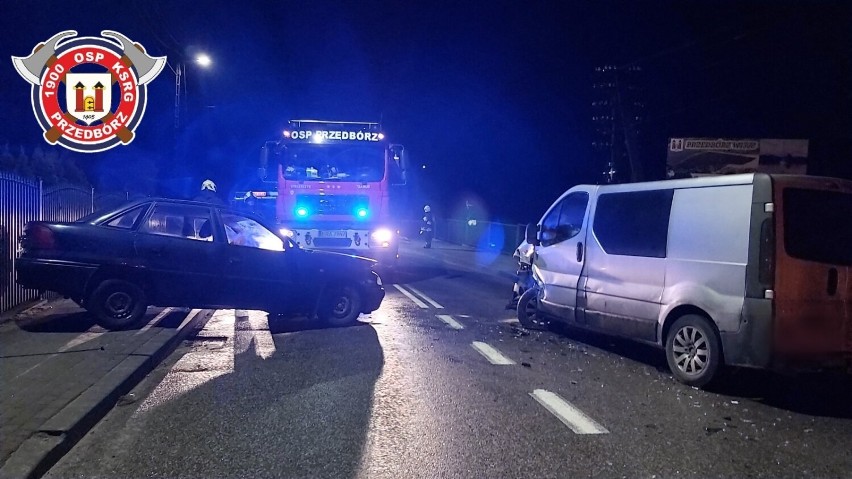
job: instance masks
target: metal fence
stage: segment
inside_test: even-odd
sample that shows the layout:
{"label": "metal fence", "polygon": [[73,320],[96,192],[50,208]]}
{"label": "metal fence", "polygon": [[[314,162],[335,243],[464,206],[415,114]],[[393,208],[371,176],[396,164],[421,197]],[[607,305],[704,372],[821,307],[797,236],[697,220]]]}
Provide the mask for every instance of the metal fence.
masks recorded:
{"label": "metal fence", "polygon": [[26,223],[40,218],[42,210],[42,187],[41,182],[23,178],[11,174],[0,172],[0,255],[0,312],[5,311],[28,300],[37,298],[37,291],[23,289],[14,283],[15,273],[14,260],[19,238]]}
{"label": "metal fence", "polygon": [[131,198],[127,193],[115,193],[96,195],[94,189],[71,186],[43,188],[41,181],[23,178],[9,173],[0,172],[0,312],[6,311],[25,302],[39,297],[37,291],[23,289],[16,284],[15,257],[20,237],[27,222],[36,220],[72,222],[96,210],[115,206]]}
{"label": "metal fence", "polygon": [[[526,225],[520,224],[483,221],[478,221],[470,225],[467,220],[455,219],[435,219],[434,227],[435,238],[450,243],[469,246],[481,250],[494,250],[509,254],[513,253],[519,244],[524,240]],[[401,234],[413,240],[418,238],[421,224],[420,220],[409,220],[401,222]]]}
{"label": "metal fence", "polygon": [[472,224],[465,220],[455,219],[435,219],[435,238],[455,244],[467,245],[482,250],[494,250],[512,254],[525,237],[525,225],[517,224],[510,224],[486,221],[477,221]]}

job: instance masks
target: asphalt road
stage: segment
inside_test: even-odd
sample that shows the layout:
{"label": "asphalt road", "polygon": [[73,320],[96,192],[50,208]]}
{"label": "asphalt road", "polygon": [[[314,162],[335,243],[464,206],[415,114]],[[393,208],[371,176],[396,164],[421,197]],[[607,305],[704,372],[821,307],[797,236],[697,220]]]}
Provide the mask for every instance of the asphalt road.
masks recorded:
{"label": "asphalt road", "polygon": [[443,244],[429,251],[407,244],[397,273],[386,277],[387,296],[380,310],[363,318],[360,325],[338,329],[315,329],[306,321],[269,321],[263,312],[219,311],[195,339],[187,342],[142,383],[45,476],[49,477],[308,477],[312,478],[563,477],[852,477],[852,383],[847,376],[784,377],[750,371],[734,371],[710,392],[675,383],[660,351],[623,341],[569,331],[533,332],[519,329],[511,311],[504,310],[512,283],[495,271],[509,271],[512,261]]}

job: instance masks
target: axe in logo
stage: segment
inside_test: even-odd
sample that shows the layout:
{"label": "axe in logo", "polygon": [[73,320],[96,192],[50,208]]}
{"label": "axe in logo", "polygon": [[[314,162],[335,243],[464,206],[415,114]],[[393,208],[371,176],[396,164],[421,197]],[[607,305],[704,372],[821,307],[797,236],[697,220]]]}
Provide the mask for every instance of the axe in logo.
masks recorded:
{"label": "axe in logo", "polygon": [[162,70],[166,63],[166,57],[152,57],[147,54],[141,44],[132,42],[129,38],[117,32],[108,30],[105,30],[100,33],[105,37],[110,37],[116,39],[121,46],[124,52],[122,62],[128,67],[133,66],[136,70],[138,74],[138,84],[143,85],[154,79]]}
{"label": "axe in logo", "polygon": [[40,85],[40,75],[45,65],[52,65],[56,60],[54,54],[57,46],[61,39],[72,36],[76,36],[78,32],[71,30],[58,33],[45,42],[37,44],[30,56],[24,58],[20,57],[12,57],[13,64],[20,75],[30,83],[34,85]]}

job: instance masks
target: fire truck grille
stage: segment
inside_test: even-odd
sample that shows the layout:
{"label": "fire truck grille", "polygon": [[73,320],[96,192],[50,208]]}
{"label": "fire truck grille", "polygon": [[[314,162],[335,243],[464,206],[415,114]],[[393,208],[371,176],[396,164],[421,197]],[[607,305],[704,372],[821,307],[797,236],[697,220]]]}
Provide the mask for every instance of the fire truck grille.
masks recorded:
{"label": "fire truck grille", "polygon": [[312,214],[325,215],[354,215],[355,211],[358,206],[366,206],[368,203],[368,197],[364,195],[301,195],[297,197],[297,204],[306,207]]}

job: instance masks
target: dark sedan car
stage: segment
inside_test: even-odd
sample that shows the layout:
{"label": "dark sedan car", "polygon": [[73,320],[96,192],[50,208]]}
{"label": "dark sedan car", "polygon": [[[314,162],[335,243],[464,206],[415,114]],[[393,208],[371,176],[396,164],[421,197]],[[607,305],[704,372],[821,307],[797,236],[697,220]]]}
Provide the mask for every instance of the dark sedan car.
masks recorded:
{"label": "dark sedan car", "polygon": [[372,269],[375,261],[354,256],[301,249],[288,238],[256,217],[216,205],[172,199],[147,199],[134,202],[108,212],[94,214],[72,223],[34,222],[27,224],[21,242],[22,252],[17,260],[18,282],[25,288],[54,291],[74,300],[95,315],[99,324],[110,329],[124,329],[138,325],[148,305],[205,308],[261,309],[274,314],[313,314],[328,325],[339,326],[354,322],[360,314],[375,311],[385,296],[381,280]]}

